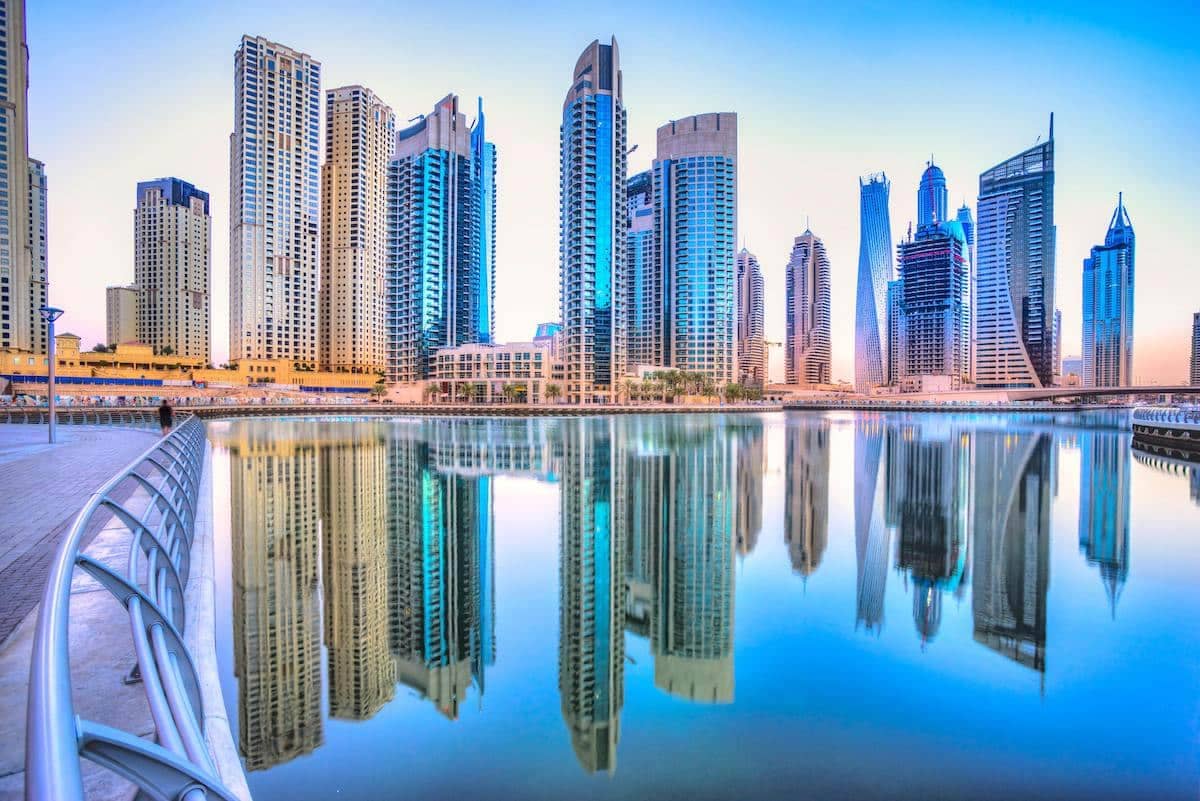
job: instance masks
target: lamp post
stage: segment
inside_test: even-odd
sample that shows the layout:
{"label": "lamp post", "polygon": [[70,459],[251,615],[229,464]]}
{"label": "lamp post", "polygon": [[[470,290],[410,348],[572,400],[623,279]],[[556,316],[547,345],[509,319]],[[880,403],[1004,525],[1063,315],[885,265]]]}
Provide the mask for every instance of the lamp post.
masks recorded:
{"label": "lamp post", "polygon": [[48,327],[47,335],[48,339],[48,409],[49,443],[53,444],[56,440],[56,407],[55,378],[56,368],[55,337],[54,328],[55,322],[64,313],[62,309],[49,306],[41,306],[40,312]]}

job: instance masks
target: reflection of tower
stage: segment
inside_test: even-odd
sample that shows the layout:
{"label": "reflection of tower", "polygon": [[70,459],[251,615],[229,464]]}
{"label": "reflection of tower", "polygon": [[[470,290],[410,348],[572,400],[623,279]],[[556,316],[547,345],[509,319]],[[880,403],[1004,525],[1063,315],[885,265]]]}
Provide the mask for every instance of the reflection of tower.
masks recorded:
{"label": "reflection of tower", "polygon": [[747,555],[753,551],[762,527],[763,479],[765,456],[763,428],[761,420],[748,418],[731,425],[737,450],[737,473],[735,507],[736,520],[735,531],[735,541],[737,552],[742,555]]}
{"label": "reflection of tower", "polygon": [[676,434],[671,437],[666,493],[662,505],[669,517],[655,562],[655,610],[651,620],[656,686],[669,693],[693,701],[725,703],[733,701],[734,679],[733,649],[734,559],[734,444],[722,425],[706,421],[690,420],[673,425]]}
{"label": "reflection of tower", "polygon": [[887,526],[883,509],[884,485],[879,481],[884,439],[883,422],[877,418],[860,419],[855,432],[855,532],[857,563],[857,623],[862,623],[868,631],[879,631],[882,627],[884,615],[884,600],[890,544],[890,531]]}
{"label": "reflection of tower", "polygon": [[942,593],[957,590],[966,565],[967,531],[970,514],[970,483],[971,443],[967,434],[932,424],[926,426],[909,424],[889,431],[887,449],[887,521],[897,528],[899,537],[898,568],[909,571],[914,585],[913,604],[914,622],[923,641],[933,640],[940,624]]}
{"label": "reflection of tower", "polygon": [[669,458],[665,437],[660,434],[670,418],[658,417],[633,418],[625,422],[627,450],[626,463],[627,471],[626,508],[628,541],[625,582],[625,626],[631,633],[646,637],[650,635],[654,592],[653,588],[655,561],[667,522],[665,483],[667,479]]}
{"label": "reflection of tower", "polygon": [[375,423],[354,423],[338,430],[345,433],[335,442],[321,443],[321,510],[325,566],[326,644],[328,651],[329,715],[360,720],[369,718],[394,696],[395,668],[388,643],[389,615],[387,512],[385,493],[387,450]]}
{"label": "reflection of tower", "polygon": [[812,574],[818,567],[827,543],[828,520],[829,424],[825,418],[813,421],[794,419],[788,421],[786,432],[785,536],[793,570],[805,576]]}
{"label": "reflection of tower", "polygon": [[493,550],[491,478],[441,474],[434,469],[426,440],[413,439],[410,432],[401,432],[388,445],[392,612],[391,642],[399,680],[428,697],[443,714],[454,720],[473,680],[482,697],[485,667],[494,663],[494,599],[492,591]]}
{"label": "reflection of tower", "polygon": [[1082,430],[1080,434],[1080,489],[1079,534],[1080,548],[1090,564],[1098,565],[1113,615],[1127,576],[1129,555],[1130,463],[1129,437],[1115,432],[1098,430]]}
{"label": "reflection of tower", "polygon": [[231,423],[226,442],[230,451],[235,675],[239,678],[239,746],[248,770],[263,770],[312,751],[324,741],[321,711],[321,614],[320,545],[318,527],[318,465],[314,423],[276,424],[269,432],[245,423]]}
{"label": "reflection of tower", "polygon": [[975,640],[1023,665],[1045,672],[1046,606],[1049,575],[1051,472],[1051,443],[1048,435],[988,431],[975,434],[974,479],[975,492],[972,599]]}
{"label": "reflection of tower", "polygon": [[585,770],[615,772],[620,712],[623,705],[624,653],[624,570],[625,566],[624,493],[620,454],[621,442],[614,435],[618,422],[608,418],[571,419],[563,428],[563,459],[561,496],[559,685],[563,715],[578,759]]}

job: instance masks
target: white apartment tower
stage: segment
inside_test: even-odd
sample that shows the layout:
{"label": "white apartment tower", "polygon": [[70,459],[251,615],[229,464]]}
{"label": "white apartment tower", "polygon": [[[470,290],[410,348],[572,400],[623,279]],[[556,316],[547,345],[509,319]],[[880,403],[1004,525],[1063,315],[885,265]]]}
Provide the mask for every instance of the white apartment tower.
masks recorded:
{"label": "white apartment tower", "polygon": [[374,372],[386,369],[387,173],[395,129],[395,112],[367,88],[355,85],[326,90],[325,159],[321,172],[321,234],[319,311],[320,361],[323,369],[342,372]]}
{"label": "white apartment tower", "polygon": [[260,37],[246,35],[235,53],[235,125],[230,142],[230,358],[284,358],[307,366],[317,363],[318,224],[319,218],[320,64],[308,55]]}
{"label": "white apartment tower", "polygon": [[176,177],[137,183],[137,202],[134,212],[134,284],[137,288],[136,339],[153,347],[156,353],[168,353],[181,356],[210,358],[211,223],[208,193]]}

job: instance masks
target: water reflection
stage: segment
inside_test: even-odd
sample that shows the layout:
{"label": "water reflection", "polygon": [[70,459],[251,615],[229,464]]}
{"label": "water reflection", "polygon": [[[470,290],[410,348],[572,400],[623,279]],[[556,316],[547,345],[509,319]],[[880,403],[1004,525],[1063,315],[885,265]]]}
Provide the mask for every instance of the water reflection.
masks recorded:
{"label": "water reflection", "polygon": [[1133,446],[1134,457],[1137,461],[1159,472],[1179,476],[1187,482],[1190,500],[1200,506],[1200,461],[1188,460],[1182,452],[1175,450],[1136,442]]}
{"label": "water reflection", "polygon": [[[950,416],[765,417],[717,415],[530,420],[416,420],[340,422],[236,422],[215,426],[214,437],[229,453],[234,667],[238,680],[239,744],[249,770],[264,770],[318,749],[324,738],[323,699],[331,718],[366,721],[390,703],[401,686],[429,702],[446,720],[458,719],[464,702],[483,707],[487,673],[497,663],[496,611],[495,476],[515,476],[559,485],[557,683],[562,726],[582,771],[615,774],[626,694],[626,636],[652,655],[654,692],[689,703],[730,704],[735,700],[735,609],[738,557],[774,560],[807,579],[817,571],[831,546],[831,471],[851,462],[854,571],[854,628],[880,639],[884,627],[890,566],[902,576],[891,592],[908,594],[917,641],[925,648],[940,635],[947,597],[971,609],[968,641],[1045,676],[1052,503],[1058,489],[1058,449],[1078,447],[1080,462],[1078,541],[1087,563],[1099,567],[1112,614],[1129,574],[1131,461],[1128,437],[1103,426],[1064,430],[1033,418],[976,419]],[[764,476],[771,425],[783,439],[782,514],[764,516]],[[835,433],[848,427],[853,454],[831,453]],[[1193,497],[1200,497],[1195,467],[1166,466],[1187,475]],[[758,545],[765,518],[783,529]]]}

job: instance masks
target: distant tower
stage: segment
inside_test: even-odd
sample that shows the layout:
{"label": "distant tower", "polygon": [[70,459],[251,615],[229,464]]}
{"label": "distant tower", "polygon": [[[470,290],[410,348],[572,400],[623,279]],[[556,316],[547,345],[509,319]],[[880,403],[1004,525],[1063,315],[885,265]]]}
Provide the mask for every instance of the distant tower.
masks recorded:
{"label": "distant tower", "polygon": [[627,185],[627,210],[626,254],[628,270],[627,292],[628,346],[628,366],[666,366],[663,355],[664,327],[664,289],[661,272],[658,268],[654,232],[655,214],[652,187],[652,171],[644,171],[629,178]]}
{"label": "distant tower", "polygon": [[764,312],[764,279],[757,258],[744,248],[739,251],[737,258],[737,349],[738,381],[745,386],[763,388],[767,382]]}
{"label": "distant tower", "polygon": [[1193,386],[1200,386],[1200,312],[1194,312],[1193,319],[1190,372],[1190,384]]}
{"label": "distant tower", "polygon": [[807,230],[795,239],[791,255],[786,268],[786,383],[811,385],[831,383],[831,267],[822,240]]}
{"label": "distant tower", "polygon": [[1043,387],[1053,382],[1053,315],[1055,308],[1054,144],[1052,117],[1049,138],[992,168],[980,175],[978,211],[977,291],[975,305],[978,316],[976,327],[975,382],[981,388]]}
{"label": "distant tower", "polygon": [[938,226],[948,221],[948,196],[946,179],[942,170],[930,160],[921,178],[918,195],[918,232],[925,228]]}
{"label": "distant tower", "polygon": [[570,402],[593,402],[614,399],[627,366],[626,319],[626,176],[627,164],[626,121],[618,47],[614,36],[607,46],[593,40],[578,58],[563,105],[560,133],[560,309],[562,316],[566,400]]}
{"label": "distant tower", "polygon": [[1123,203],[1123,196],[1119,195],[1117,207],[1112,217],[1103,245],[1092,247],[1090,257],[1083,262],[1083,386],[1088,387],[1108,387],[1129,386],[1133,385],[1133,344],[1135,269],[1135,238],[1133,226]]}
{"label": "distant tower", "polygon": [[884,173],[877,173],[860,180],[860,245],[856,292],[855,387],[858,392],[867,393],[871,388],[888,384],[887,285],[894,277],[889,210],[890,183]]}

